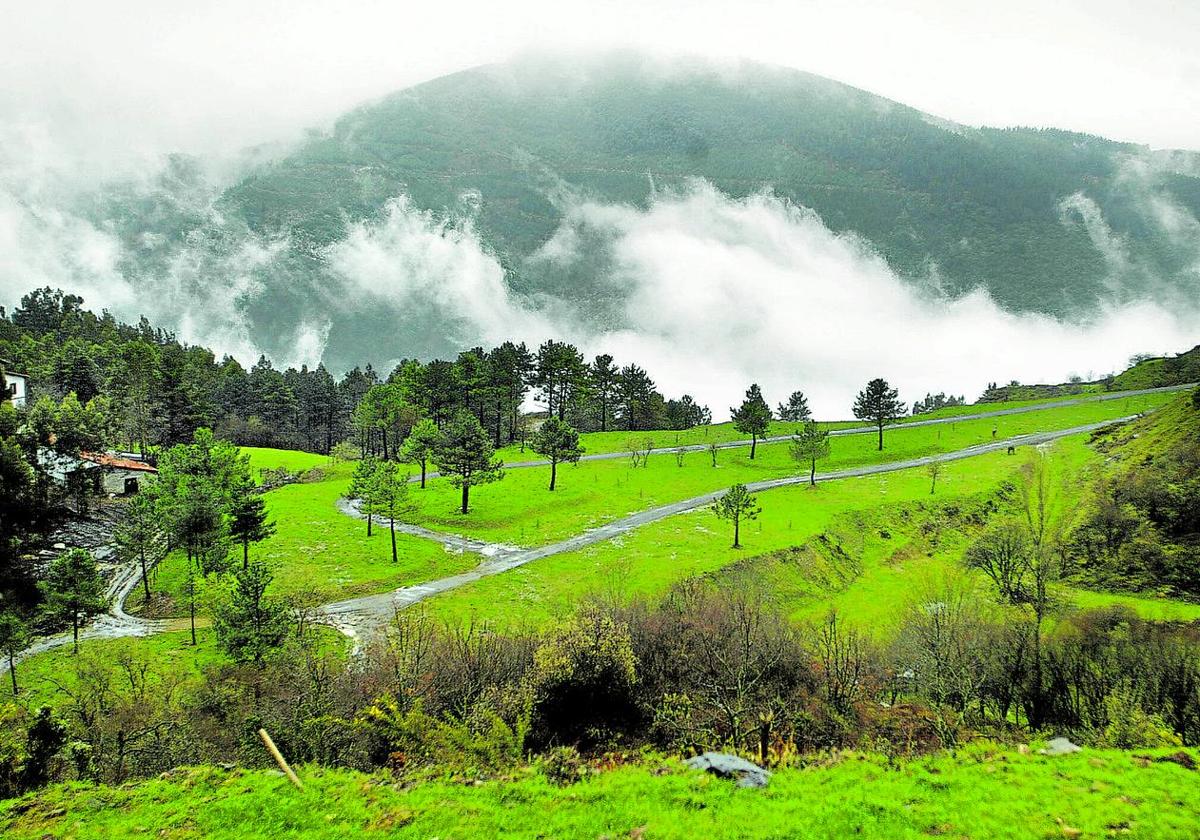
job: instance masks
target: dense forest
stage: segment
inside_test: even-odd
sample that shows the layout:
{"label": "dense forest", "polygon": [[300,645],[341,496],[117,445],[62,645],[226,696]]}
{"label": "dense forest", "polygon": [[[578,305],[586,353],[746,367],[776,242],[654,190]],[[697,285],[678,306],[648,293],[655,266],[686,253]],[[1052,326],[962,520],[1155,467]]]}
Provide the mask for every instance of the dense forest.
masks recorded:
{"label": "dense forest", "polygon": [[450,360],[401,360],[390,373],[380,374],[369,365],[354,368],[338,379],[324,367],[277,370],[265,356],[248,370],[233,357],[218,358],[204,346],[187,345],[143,318],[137,325],[120,323],[107,312],[96,314],[84,308],[82,297],[45,288],[24,296],[19,307],[0,318],[0,355],[14,371],[30,376],[30,409],[73,396],[81,406],[94,404],[105,411],[104,442],[146,453],[191,439],[195,429],[206,427],[235,444],[300,449],[327,454],[336,443],[351,440],[365,451],[385,453],[420,418],[429,417],[440,427],[460,409],[469,410],[492,435],[496,447],[521,440],[528,430],[522,421],[522,407],[530,395],[550,412],[582,431],[682,429],[710,421],[711,413],[688,396],[666,400],[647,371],[635,363],[620,365],[606,354],[589,361],[572,345],[551,340],[534,349],[508,341],[493,349],[473,348]]}

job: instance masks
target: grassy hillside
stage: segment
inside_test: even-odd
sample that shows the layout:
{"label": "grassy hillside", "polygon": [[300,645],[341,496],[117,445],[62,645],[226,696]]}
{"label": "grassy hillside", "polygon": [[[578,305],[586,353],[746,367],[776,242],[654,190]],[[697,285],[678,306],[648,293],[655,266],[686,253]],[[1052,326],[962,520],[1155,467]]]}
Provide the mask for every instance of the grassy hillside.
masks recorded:
{"label": "grassy hillside", "polygon": [[65,785],[0,805],[0,832],[12,840],[53,837],[85,839],[151,835],[168,840],[202,837],[212,840],[291,837],[311,839],[354,836],[404,838],[670,838],[857,837],[898,839],[937,836],[1002,838],[1123,836],[1159,840],[1196,837],[1200,798],[1195,771],[1161,759],[1167,754],[1096,751],[1056,758],[1007,751],[981,742],[953,755],[891,764],[883,758],[850,754],[819,759],[807,768],[779,770],[765,790],[748,790],[683,767],[678,761],[655,761],[608,770],[564,788],[529,770],[510,781],[493,781],[472,785],[450,780],[401,785],[382,775],[300,768],[307,789],[297,792],[278,773],[204,768],[174,770],[155,780],[118,787]]}
{"label": "grassy hillside", "polygon": [[[707,452],[688,452],[681,467],[672,454],[653,455],[647,466],[634,469],[627,459],[592,461],[560,469],[558,490],[547,491],[549,467],[512,468],[501,482],[473,488],[471,513],[464,517],[458,511],[459,491],[445,479],[431,479],[426,490],[413,487],[409,496],[415,508],[402,519],[434,530],[465,535],[488,542],[528,547],[547,545],[634,512],[742,483],[802,473],[788,453],[788,443],[761,445],[753,462],[745,448],[720,451],[715,469]],[[314,603],[336,597],[380,591],[452,574],[475,565],[479,557],[452,552],[429,540],[398,534],[399,563],[391,564],[387,529],[380,528],[368,539],[365,524],[338,511],[337,502],[347,492],[353,464],[332,464],[318,456],[269,450],[250,450],[253,465],[321,466],[318,480],[285,486],[266,494],[269,514],[277,522],[277,533],[252,551],[272,564],[279,592],[303,595]],[[999,439],[1121,417],[1153,408],[1172,398],[1170,394],[1154,394],[1101,402],[1086,402],[998,418],[965,418],[943,425],[906,428],[903,424],[887,431],[885,451],[878,453],[872,433],[833,438],[831,457],[819,464],[822,471],[907,459],[990,441],[995,428]],[[182,614],[185,559],[178,553],[164,561],[155,579],[156,590],[172,595],[175,607],[165,607],[167,614]],[[874,481],[857,480],[830,490],[843,508],[875,504]],[[677,535],[664,533],[665,522],[641,530],[651,534],[646,552],[634,557],[654,560],[677,544]],[[952,464],[942,485],[951,493],[957,474],[984,475]],[[912,495],[919,495],[925,481],[923,470],[914,470],[908,484]],[[987,456],[1002,469],[1012,469],[1012,460]],[[607,444],[612,435],[583,435],[585,447],[595,437]],[[902,479],[885,477],[878,480],[885,487]],[[714,434],[737,436],[727,425]]]}

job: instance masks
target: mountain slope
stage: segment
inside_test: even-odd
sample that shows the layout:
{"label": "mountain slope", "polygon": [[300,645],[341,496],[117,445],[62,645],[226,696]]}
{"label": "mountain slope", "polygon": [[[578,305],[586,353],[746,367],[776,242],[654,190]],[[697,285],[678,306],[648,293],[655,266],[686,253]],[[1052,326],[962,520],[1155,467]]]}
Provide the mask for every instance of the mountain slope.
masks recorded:
{"label": "mountain slope", "polygon": [[[855,231],[871,240],[903,273],[921,273],[931,259],[958,291],[982,282],[1008,307],[1068,312],[1101,292],[1106,266],[1083,224],[1064,223],[1060,202],[1083,189],[1131,237],[1137,254],[1168,275],[1185,267],[1122,196],[1118,170],[1122,156],[1140,152],[1131,145],[1060,131],[965,129],[849,87],[803,73],[750,65],[724,71],[701,65],[663,68],[626,58],[575,69],[555,62],[528,62],[466,71],[404,91],[349,114],[329,133],[240,184],[226,196],[259,229],[298,227],[319,244],[344,234],[344,217],[371,216],[386,199],[406,190],[418,206],[439,210],[457,207],[463,192],[481,195],[480,224],[494,246],[511,261],[522,259],[547,240],[559,222],[554,193],[563,186],[612,202],[644,203],[650,191],[650,175],[659,188],[698,176],[739,197],[766,188],[817,211],[831,229]],[[1200,178],[1164,172],[1154,177],[1168,195],[1194,213],[1200,210]]]}
{"label": "mountain slope", "polygon": [[[945,293],[960,294],[982,285],[1006,309],[1076,316],[1093,311],[1098,301],[1183,292],[1194,295],[1200,276],[1200,154],[1154,153],[1141,147],[1055,130],[999,130],[962,127],[842,84],[801,72],[752,64],[717,66],[696,62],[656,63],[630,54],[584,61],[527,59],[446,76],[361,107],[279,159],[258,165],[198,215],[192,174],[180,163],[157,200],[112,198],[98,213],[104,223],[118,231],[132,254],[130,274],[180,270],[173,251],[158,256],[144,245],[146,230],[205,254],[188,262],[187,283],[201,284],[236,274],[235,297],[261,346],[292,343],[295,324],[316,316],[328,331],[327,361],[335,365],[416,353],[446,352],[487,338],[458,322],[435,277],[421,297],[391,311],[346,303],[357,296],[387,295],[387,288],[346,288],[345,278],[365,273],[357,262],[330,272],[336,246],[398,211],[388,201],[405,196],[404,212],[428,211],[422,231],[451,235],[496,256],[503,267],[501,285],[534,309],[563,300],[597,325],[620,327],[627,288],[614,278],[612,249],[602,230],[584,231],[582,256],[566,266],[545,258],[545,249],[579,201],[644,208],[652,197],[702,179],[734,199],[766,191],[815,211],[831,231],[857,234],[902,277],[934,281]],[[466,270],[451,263],[447,275]]]}

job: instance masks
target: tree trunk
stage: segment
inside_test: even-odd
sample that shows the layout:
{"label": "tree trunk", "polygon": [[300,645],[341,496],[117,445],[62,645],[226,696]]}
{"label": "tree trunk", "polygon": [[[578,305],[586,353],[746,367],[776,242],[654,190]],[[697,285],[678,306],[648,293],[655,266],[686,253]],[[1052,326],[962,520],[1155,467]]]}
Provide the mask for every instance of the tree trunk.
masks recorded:
{"label": "tree trunk", "polygon": [[8,658],[9,660],[11,683],[12,683],[12,693],[15,698],[18,694],[18,686],[15,668],[15,656],[14,651],[10,649]]}
{"label": "tree trunk", "polygon": [[739,518],[735,517],[734,522],[735,533],[734,534],[733,548],[740,548],[740,543],[739,539],[740,533],[740,523]]}
{"label": "tree trunk", "polygon": [[884,425],[881,420],[878,424],[878,451],[883,451],[883,431]]}
{"label": "tree trunk", "polygon": [[382,443],[382,452],[383,460],[385,461],[389,460],[387,440],[387,429],[381,429]]}
{"label": "tree trunk", "polygon": [[389,518],[391,537],[392,563],[398,563],[397,550],[394,515],[390,520]]}
{"label": "tree trunk", "polygon": [[248,550],[249,538],[247,537],[243,539],[243,569],[244,571],[248,569]]}
{"label": "tree trunk", "polygon": [[810,486],[815,486],[815,469],[816,461],[814,457],[811,462],[810,469]]}
{"label": "tree trunk", "polygon": [[551,476],[549,488],[550,491],[554,491],[556,482],[556,468],[557,462],[555,459],[551,459]]}
{"label": "tree trunk", "polygon": [[466,477],[464,476],[462,485],[461,506],[461,511],[464,515],[468,513],[469,490],[469,484]]}
{"label": "tree trunk", "polygon": [[754,460],[756,451],[756,447],[757,439],[756,433],[752,433],[752,444],[750,456],[750,460]]}
{"label": "tree trunk", "polygon": [[368,537],[372,536],[373,511],[368,507],[367,522],[367,533]]}
{"label": "tree trunk", "polygon": [[141,567],[145,599],[147,603],[150,601],[151,595],[148,582],[148,572],[144,548],[140,553],[140,563]]}
{"label": "tree trunk", "polygon": [[420,485],[421,489],[426,489],[426,479],[427,461],[425,458],[421,458],[420,462],[421,468],[421,474]]}
{"label": "tree trunk", "polygon": [[73,650],[74,654],[78,655],[79,637],[79,622],[78,613],[74,612],[72,618],[73,640]]}

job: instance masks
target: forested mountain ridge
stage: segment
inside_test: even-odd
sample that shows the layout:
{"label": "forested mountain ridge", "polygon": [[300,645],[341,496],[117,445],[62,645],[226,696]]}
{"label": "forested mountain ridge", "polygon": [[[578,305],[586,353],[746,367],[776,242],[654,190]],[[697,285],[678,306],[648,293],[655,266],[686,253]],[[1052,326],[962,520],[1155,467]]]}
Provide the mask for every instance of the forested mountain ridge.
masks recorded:
{"label": "forested mountain ridge", "polygon": [[[519,312],[540,312],[560,327],[564,317],[601,329],[626,327],[630,280],[619,272],[611,232],[598,225],[570,228],[571,210],[582,202],[637,208],[703,180],[734,200],[765,192],[813,211],[832,232],[854,234],[899,274],[955,295],[983,286],[1006,309],[1084,317],[1101,303],[1195,294],[1200,243],[1200,154],[1152,151],[1144,147],[1055,129],[997,129],[964,127],[820,76],[760,65],[719,66],[682,60],[667,64],[625,54],[576,62],[530,57],[448,75],[359,107],[281,156],[262,156],[227,188],[206,184],[202,165],[176,158],[149,194],[111,190],[88,213],[120,239],[128,256],[122,271],[147,283],[169,273],[180,290],[223,284],[256,349],[280,359],[295,348],[297,324],[313,327],[330,369],[341,370],[369,358],[381,366],[405,353],[449,354],[489,339],[464,311],[474,302],[493,303],[476,286],[448,292],[455,279],[481,270],[489,286],[510,294]],[[573,260],[556,261],[549,252],[564,232],[572,234]],[[452,262],[457,236],[487,265]],[[412,228],[381,234],[398,208]],[[411,241],[432,231],[452,242]]]}
{"label": "forested mountain ridge", "polygon": [[[478,68],[434,80],[356,110],[282,161],[263,167],[225,195],[259,229],[291,227],[323,244],[344,234],[344,217],[370,216],[387,199],[404,190],[421,208],[454,209],[464,193],[478,191],[480,225],[499,252],[516,262],[541,246],[558,225],[557,189],[570,188],[608,201],[644,203],[654,183],[660,189],[690,178],[705,177],[729,195],[741,196],[766,188],[817,211],[833,230],[852,230],[870,239],[901,272],[921,273],[932,259],[951,286],[963,290],[982,280],[1002,303],[1014,307],[1060,312],[1093,297],[1107,268],[1082,224],[1065,223],[1059,202],[1083,190],[1120,232],[1154,240],[1153,231],[1122,195],[1121,157],[1146,151],[1134,145],[1058,130],[966,128],[847,86],[802,72],[748,65],[727,71],[702,65],[660,69],[630,57],[582,67],[536,61]],[[1200,179],[1168,165],[1154,177],[1169,196],[1194,213],[1200,209]],[[1182,267],[1153,241],[1133,243],[1165,273]]]}

